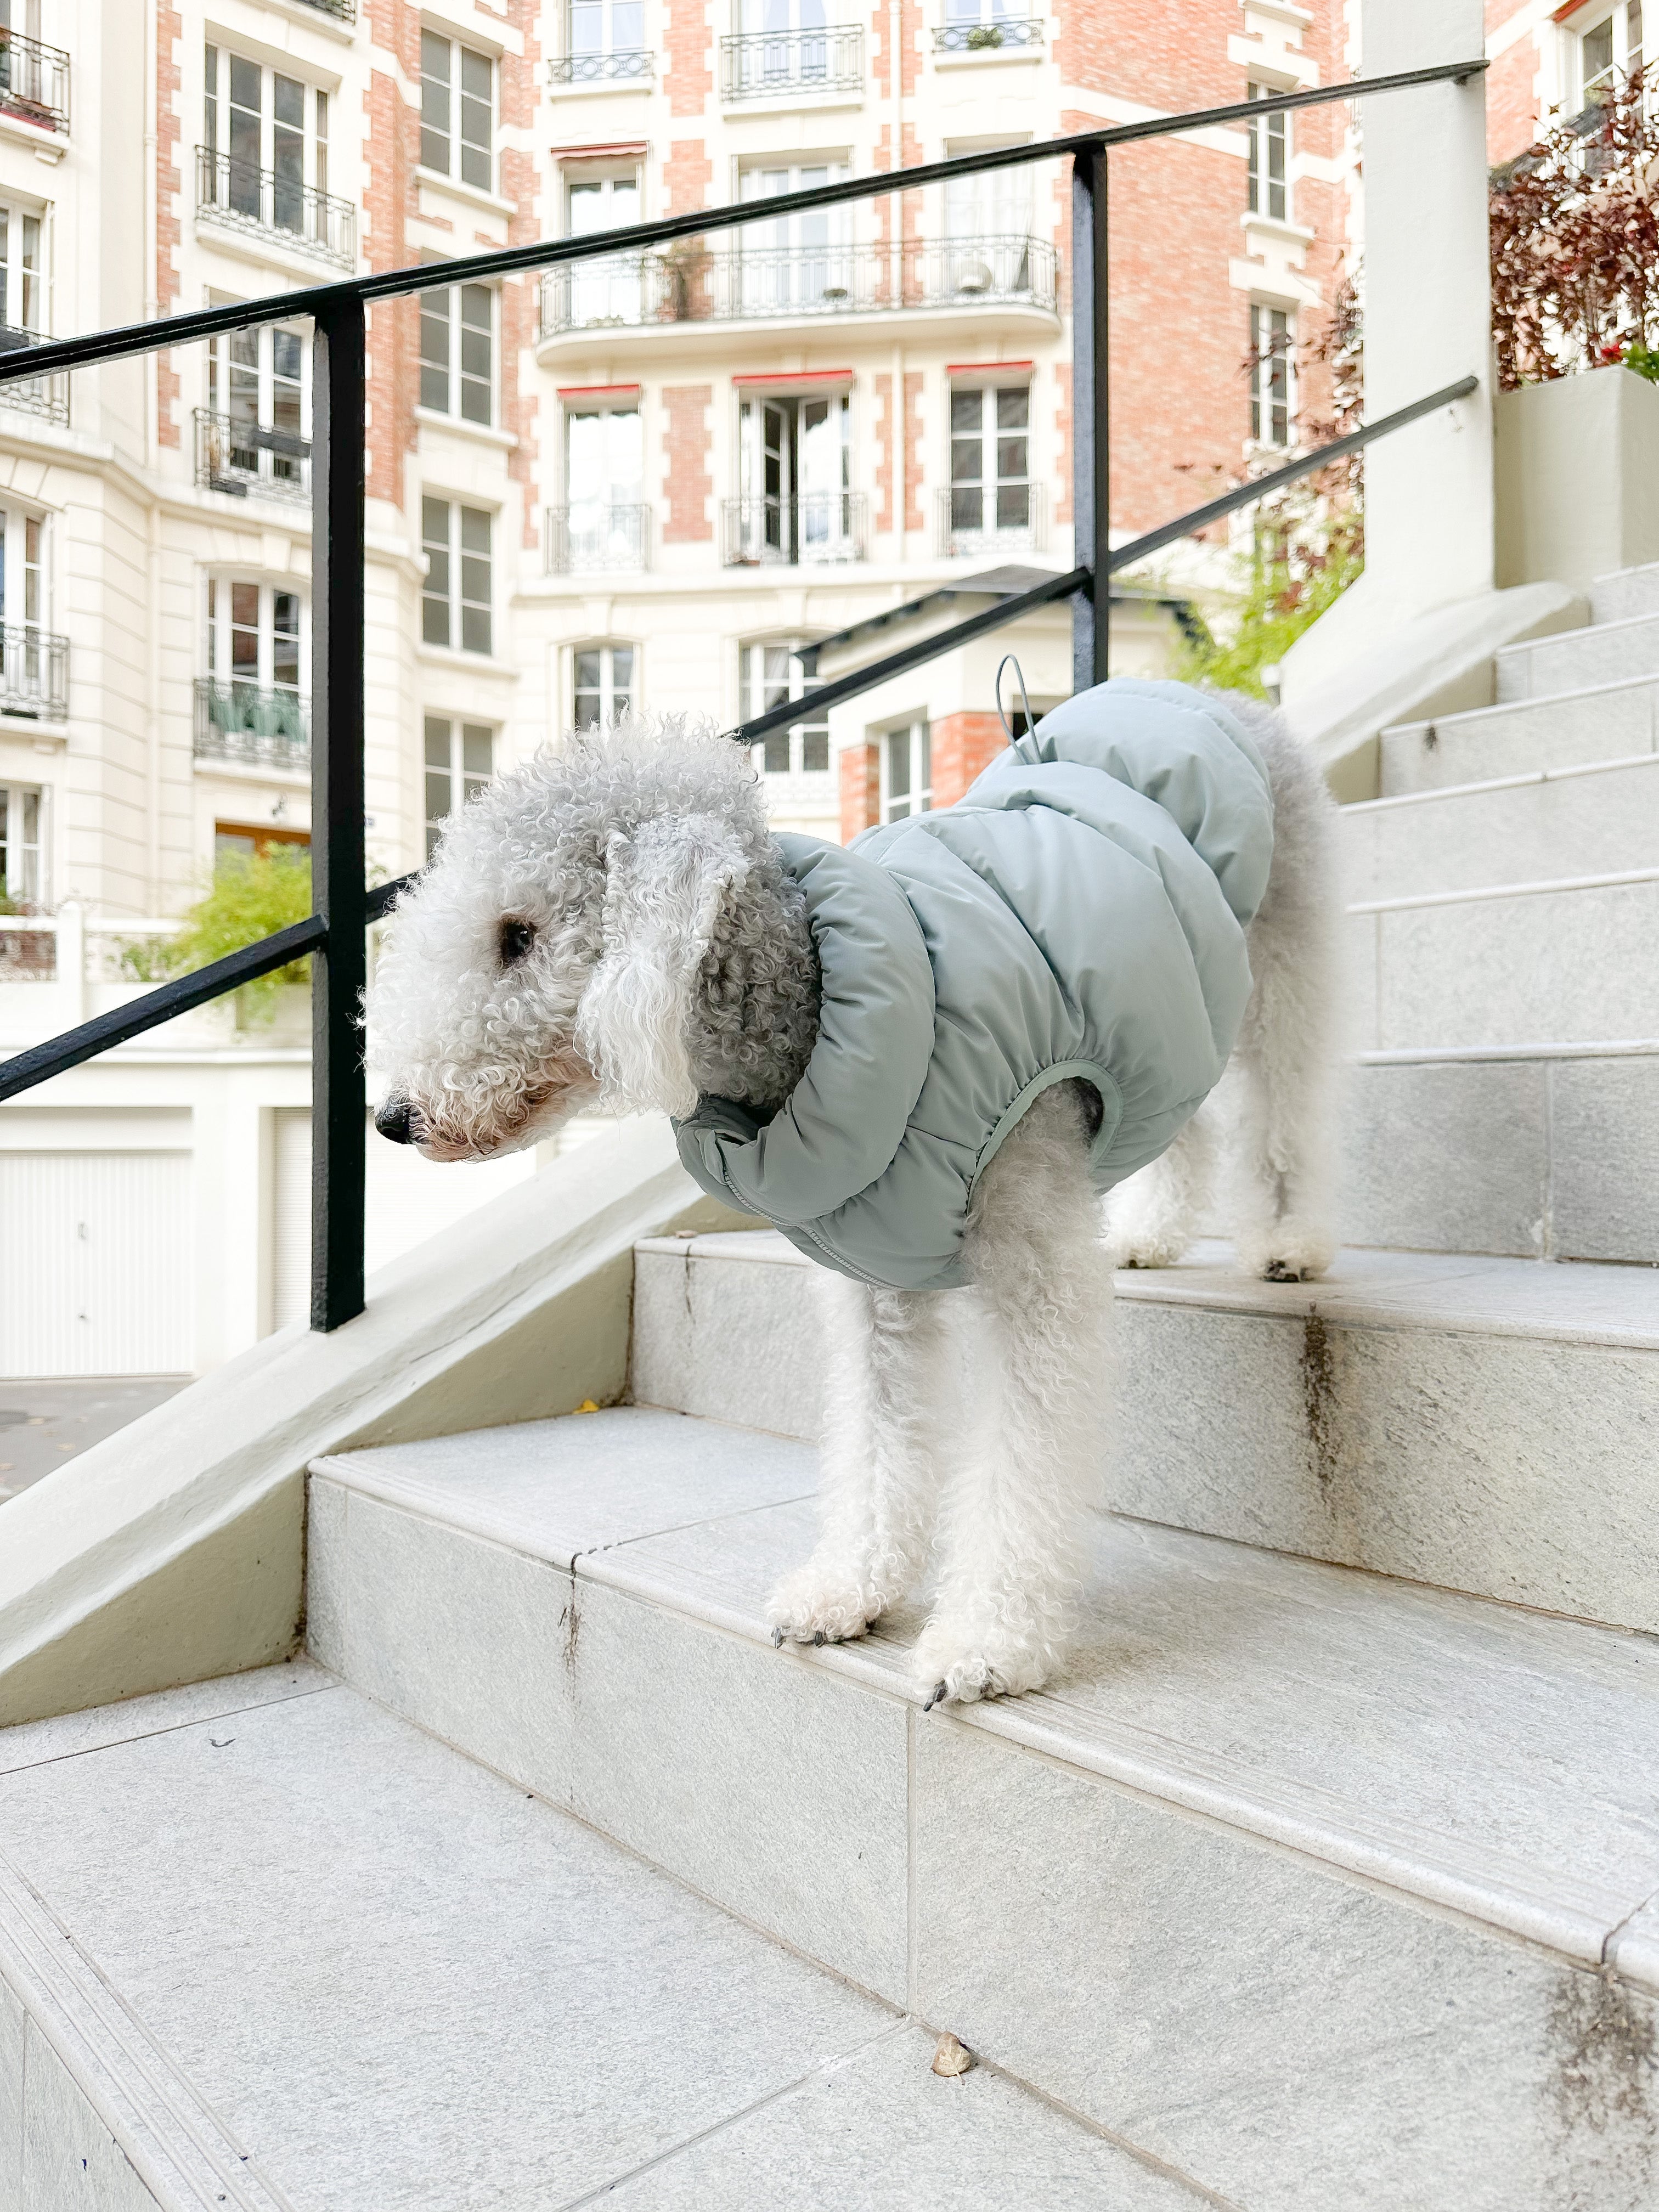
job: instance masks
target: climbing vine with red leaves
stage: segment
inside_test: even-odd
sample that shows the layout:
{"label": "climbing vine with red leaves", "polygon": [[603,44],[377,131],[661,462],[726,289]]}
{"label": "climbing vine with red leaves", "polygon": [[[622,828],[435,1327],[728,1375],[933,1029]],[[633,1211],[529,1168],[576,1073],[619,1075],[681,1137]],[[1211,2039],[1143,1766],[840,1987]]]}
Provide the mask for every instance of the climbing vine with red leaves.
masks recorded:
{"label": "climbing vine with red leaves", "polygon": [[1647,376],[1659,373],[1654,349],[1659,320],[1659,108],[1638,70],[1583,112],[1551,128],[1522,155],[1492,173],[1490,208],[1493,338],[1498,386],[1504,390],[1622,362]]}

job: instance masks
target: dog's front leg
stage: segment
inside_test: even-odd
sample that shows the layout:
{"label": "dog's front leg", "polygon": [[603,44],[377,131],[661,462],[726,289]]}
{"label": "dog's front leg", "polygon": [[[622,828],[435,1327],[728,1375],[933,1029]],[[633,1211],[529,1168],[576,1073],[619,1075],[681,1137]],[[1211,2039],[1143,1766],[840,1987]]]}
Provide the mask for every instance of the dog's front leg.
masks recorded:
{"label": "dog's front leg", "polygon": [[825,1643],[854,1638],[906,1594],[916,1578],[930,1547],[938,1491],[936,1401],[947,1339],[942,1295],[878,1290],[828,1273],[817,1279],[830,1352],[820,1492],[820,1536],[810,1561],[782,1581],[768,1606],[775,1641]]}
{"label": "dog's front leg", "polygon": [[1087,1128],[1073,1085],[1042,1094],[985,1170],[970,1211],[965,1255],[974,1282],[989,1416],[946,1497],[945,1559],[935,1612],[916,1648],[915,1674],[932,1703],[1018,1692],[1039,1686],[1054,1668],[1068,1641],[1087,1571],[1092,1511],[1101,1498],[1111,1402],[1111,1275],[1087,1170]]}

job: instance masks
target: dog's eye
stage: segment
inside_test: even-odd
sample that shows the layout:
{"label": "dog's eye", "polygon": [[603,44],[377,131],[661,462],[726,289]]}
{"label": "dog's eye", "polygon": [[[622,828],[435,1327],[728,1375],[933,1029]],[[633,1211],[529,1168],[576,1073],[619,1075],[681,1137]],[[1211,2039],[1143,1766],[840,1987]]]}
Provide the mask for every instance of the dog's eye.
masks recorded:
{"label": "dog's eye", "polygon": [[499,937],[499,953],[502,967],[511,967],[521,963],[528,955],[535,944],[536,930],[532,925],[521,920],[509,919],[501,923]]}

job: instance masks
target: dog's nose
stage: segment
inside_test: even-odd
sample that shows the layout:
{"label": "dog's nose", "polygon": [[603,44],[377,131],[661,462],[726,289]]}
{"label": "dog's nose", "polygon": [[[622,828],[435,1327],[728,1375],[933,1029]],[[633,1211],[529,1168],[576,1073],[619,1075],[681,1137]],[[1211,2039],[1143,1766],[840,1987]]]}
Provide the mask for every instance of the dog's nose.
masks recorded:
{"label": "dog's nose", "polygon": [[393,1097],[386,1100],[376,1114],[375,1125],[378,1133],[392,1142],[404,1144],[418,1141],[422,1131],[420,1119],[410,1102],[403,1098]]}

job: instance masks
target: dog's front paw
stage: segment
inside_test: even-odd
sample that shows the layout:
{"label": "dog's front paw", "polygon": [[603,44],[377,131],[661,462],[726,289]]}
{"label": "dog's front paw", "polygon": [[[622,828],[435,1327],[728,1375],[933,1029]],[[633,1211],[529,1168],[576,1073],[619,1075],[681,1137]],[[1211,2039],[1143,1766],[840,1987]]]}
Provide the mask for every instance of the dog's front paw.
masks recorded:
{"label": "dog's front paw", "polygon": [[1262,1237],[1241,1240],[1237,1255],[1243,1269],[1268,1281],[1292,1283],[1312,1280],[1324,1274],[1334,1256],[1335,1242],[1325,1231],[1316,1226],[1286,1217]]}
{"label": "dog's front paw", "polygon": [[787,1641],[822,1645],[860,1638],[885,1608],[884,1601],[868,1582],[844,1566],[814,1559],[783,1579],[769,1601],[767,1613],[775,1644]]}
{"label": "dog's front paw", "polygon": [[1189,1240],[1183,1229],[1162,1230],[1125,1223],[1120,1226],[1109,1222],[1104,1242],[1108,1264],[1114,1268],[1164,1268],[1176,1266],[1187,1250]]}
{"label": "dog's front paw", "polygon": [[1015,1695],[1042,1686],[1051,1670],[1052,1655],[1042,1644],[995,1633],[976,1636],[969,1630],[957,1628],[947,1620],[931,1620],[916,1645],[912,1662],[913,1680],[924,1696],[924,1710],[949,1702],[972,1703],[982,1698]]}

